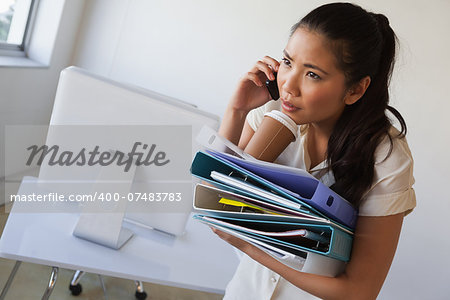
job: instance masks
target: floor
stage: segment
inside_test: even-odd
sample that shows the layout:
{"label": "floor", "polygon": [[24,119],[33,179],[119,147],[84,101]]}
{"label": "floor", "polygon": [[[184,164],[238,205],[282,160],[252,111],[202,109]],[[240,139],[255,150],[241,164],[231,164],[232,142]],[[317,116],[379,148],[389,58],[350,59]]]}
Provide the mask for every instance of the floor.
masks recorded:
{"label": "floor", "polygon": [[[79,296],[72,296],[68,288],[70,282],[73,274],[73,270],[60,269],[58,275],[55,288],[50,299],[64,300],[69,299],[73,300],[96,299],[119,300],[134,299],[135,285],[133,281],[110,277],[102,277],[106,288],[106,296],[104,293],[101,284],[100,278],[94,274],[87,274],[80,280],[83,290]],[[40,299],[46,289],[51,271],[51,267],[28,263],[22,263],[11,286],[5,299],[3,300],[25,300]],[[222,299],[221,295],[159,285],[148,283],[144,283],[144,288],[148,295],[147,299],[152,300],[215,300]],[[6,282],[15,262],[10,260],[0,258],[0,292]],[[8,215],[5,211],[4,207],[0,207],[0,236],[3,231]]]}

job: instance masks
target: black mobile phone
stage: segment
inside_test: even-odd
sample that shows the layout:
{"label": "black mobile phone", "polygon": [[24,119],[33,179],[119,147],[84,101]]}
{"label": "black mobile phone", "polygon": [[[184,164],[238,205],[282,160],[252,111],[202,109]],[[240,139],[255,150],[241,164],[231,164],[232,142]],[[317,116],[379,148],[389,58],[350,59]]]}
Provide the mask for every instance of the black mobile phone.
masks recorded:
{"label": "black mobile phone", "polygon": [[268,79],[265,83],[270,95],[271,96],[273,100],[278,100],[280,96],[279,97],[279,92],[277,82],[277,74],[278,73],[274,72],[275,79],[271,81],[271,80]]}

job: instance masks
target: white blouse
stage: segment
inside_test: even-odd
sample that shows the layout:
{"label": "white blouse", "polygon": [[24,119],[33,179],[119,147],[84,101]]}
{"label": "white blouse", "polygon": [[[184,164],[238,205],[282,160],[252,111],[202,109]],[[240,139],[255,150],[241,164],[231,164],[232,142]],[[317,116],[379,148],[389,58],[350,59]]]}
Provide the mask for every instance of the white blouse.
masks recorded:
{"label": "white blouse", "polygon": [[[362,199],[359,209],[359,216],[386,216],[403,212],[410,213],[416,205],[415,193],[412,187],[414,182],[413,171],[413,159],[407,143],[406,138],[393,138],[393,148],[389,157],[385,159],[390,147],[390,140],[386,137],[377,148],[375,155],[374,181],[371,187]],[[286,300],[295,299],[318,299],[318,298],[296,287],[274,272],[260,264],[244,254],[234,276],[226,288],[224,300],[241,299],[253,299],[257,300],[272,299]],[[298,125],[298,137],[296,141],[290,144],[275,162],[281,164],[304,169],[328,186],[332,185],[335,181],[332,172],[326,172],[326,160],[311,169],[311,163],[305,143],[307,134],[302,134]],[[252,129],[256,131],[266,112],[281,109],[279,101],[271,101],[263,106],[251,111],[247,116],[247,120]],[[393,126],[390,131],[394,137],[398,131]]]}

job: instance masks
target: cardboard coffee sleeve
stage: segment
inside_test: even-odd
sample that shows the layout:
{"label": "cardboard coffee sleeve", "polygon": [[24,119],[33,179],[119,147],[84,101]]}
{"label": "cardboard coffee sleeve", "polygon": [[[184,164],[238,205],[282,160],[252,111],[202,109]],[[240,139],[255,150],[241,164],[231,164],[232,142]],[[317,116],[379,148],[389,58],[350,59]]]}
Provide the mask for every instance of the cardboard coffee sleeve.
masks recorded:
{"label": "cardboard coffee sleeve", "polygon": [[275,161],[276,159],[290,143],[296,140],[297,136],[297,124],[284,113],[276,110],[274,110],[265,114],[262,122],[245,148],[244,152],[260,160],[271,162]]}

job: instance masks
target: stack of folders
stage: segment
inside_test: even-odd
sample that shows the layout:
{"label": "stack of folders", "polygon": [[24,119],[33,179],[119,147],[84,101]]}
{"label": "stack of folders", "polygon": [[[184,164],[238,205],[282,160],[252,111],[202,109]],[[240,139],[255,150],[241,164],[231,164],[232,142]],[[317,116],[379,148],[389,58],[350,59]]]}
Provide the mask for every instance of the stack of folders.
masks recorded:
{"label": "stack of folders", "polygon": [[[308,256],[313,256],[328,262],[332,265],[345,264],[350,258],[354,230],[357,217],[357,212],[352,205],[318,180],[303,170],[257,160],[240,158],[226,153],[212,150],[204,150],[196,154],[191,167],[191,173],[203,181],[195,186],[194,200],[195,218],[206,224],[248,241],[281,261],[295,268],[293,264],[287,262],[307,260]],[[325,271],[311,272],[331,276],[337,275],[335,269],[329,272]]]}

